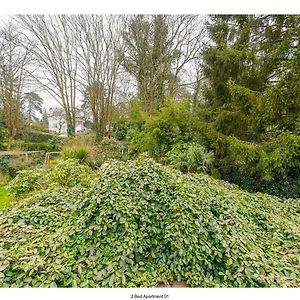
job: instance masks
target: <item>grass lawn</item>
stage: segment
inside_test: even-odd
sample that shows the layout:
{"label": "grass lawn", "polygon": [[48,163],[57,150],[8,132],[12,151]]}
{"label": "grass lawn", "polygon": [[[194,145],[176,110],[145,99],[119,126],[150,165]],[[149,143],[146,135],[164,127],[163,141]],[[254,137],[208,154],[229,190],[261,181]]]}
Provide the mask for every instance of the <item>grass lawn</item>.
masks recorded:
{"label": "grass lawn", "polygon": [[2,208],[8,205],[9,203],[12,199],[12,197],[8,195],[8,192],[6,188],[0,186],[0,208]]}

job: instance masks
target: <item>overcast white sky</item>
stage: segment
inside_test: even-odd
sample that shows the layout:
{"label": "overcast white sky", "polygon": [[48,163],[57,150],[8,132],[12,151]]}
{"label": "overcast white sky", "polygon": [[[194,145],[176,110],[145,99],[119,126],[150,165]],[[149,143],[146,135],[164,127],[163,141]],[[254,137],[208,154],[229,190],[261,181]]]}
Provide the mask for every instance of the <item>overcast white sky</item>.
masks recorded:
{"label": "overcast white sky", "polygon": [[240,14],[238,13],[247,14],[267,13],[270,14],[300,14],[300,1],[294,0],[268,0],[264,1],[260,0],[245,1],[241,0],[210,0],[206,1],[194,0],[177,1],[171,0],[153,0],[149,1],[133,0],[117,0],[103,1],[87,0],[83,1],[69,0],[53,0],[49,1],[33,0],[10,0],[1,2],[1,13],[4,14],[32,13],[49,14],[63,13],[72,14],[137,14],[165,14]]}

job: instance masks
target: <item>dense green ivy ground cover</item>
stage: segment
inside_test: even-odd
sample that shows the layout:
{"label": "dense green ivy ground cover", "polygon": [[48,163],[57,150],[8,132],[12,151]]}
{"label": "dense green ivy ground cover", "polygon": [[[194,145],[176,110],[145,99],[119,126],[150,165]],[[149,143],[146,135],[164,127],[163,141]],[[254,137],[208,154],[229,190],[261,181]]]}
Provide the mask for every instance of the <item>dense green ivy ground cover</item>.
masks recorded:
{"label": "dense green ivy ground cover", "polygon": [[300,231],[299,200],[284,200],[262,194],[253,194],[241,190],[237,187],[211,178],[206,175],[184,175],[180,172],[162,166],[149,159],[125,162],[110,161],[102,166],[91,186],[62,187],[37,193],[26,200],[17,207],[0,211],[0,287],[45,287],[49,286],[70,287],[115,287],[154,286],[158,283],[175,280],[186,280],[191,287],[243,287],[300,286]]}

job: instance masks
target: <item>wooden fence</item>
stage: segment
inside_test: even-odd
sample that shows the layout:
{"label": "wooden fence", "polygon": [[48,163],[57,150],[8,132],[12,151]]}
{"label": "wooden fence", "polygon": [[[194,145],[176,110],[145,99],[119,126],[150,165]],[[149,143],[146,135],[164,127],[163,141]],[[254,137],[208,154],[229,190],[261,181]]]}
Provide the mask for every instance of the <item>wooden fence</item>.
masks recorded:
{"label": "wooden fence", "polygon": [[[0,151],[0,156],[14,157],[18,157],[20,159],[26,161],[24,162],[28,162],[28,158],[33,155],[40,154],[42,153],[44,156],[44,151]],[[45,155],[45,159],[44,161],[46,165],[50,159],[50,156],[53,154],[60,154],[60,152],[46,152]]]}

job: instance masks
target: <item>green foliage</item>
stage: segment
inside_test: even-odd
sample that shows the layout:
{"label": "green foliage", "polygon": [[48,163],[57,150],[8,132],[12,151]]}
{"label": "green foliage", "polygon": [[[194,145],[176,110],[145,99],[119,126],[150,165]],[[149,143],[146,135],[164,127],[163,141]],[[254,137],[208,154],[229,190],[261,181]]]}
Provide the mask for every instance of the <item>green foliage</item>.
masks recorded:
{"label": "green foliage", "polygon": [[49,180],[50,185],[58,185],[62,187],[74,187],[78,185],[82,185],[85,186],[89,185],[90,178],[89,177],[90,168],[85,165],[78,164],[78,160],[69,159],[59,163],[52,168],[48,172],[47,177]]}
{"label": "green foliage", "polygon": [[214,129],[212,125],[198,122],[198,140],[201,140],[201,144],[207,148],[213,150],[215,157],[214,167],[216,168],[214,172],[214,177],[221,178],[237,184],[246,189],[252,191],[259,191],[279,196],[284,198],[289,197],[297,198],[300,194],[300,187],[298,183],[300,178],[299,169],[299,135],[284,132],[270,127],[268,134],[264,137],[264,141],[256,142],[247,142],[231,136],[227,136]]}
{"label": "green foliage", "polygon": [[113,126],[113,133],[114,137],[118,140],[124,140],[127,138],[128,132],[129,131],[131,127],[131,123],[127,119],[123,118],[119,118],[118,120],[114,121]]}
{"label": "green foliage", "polygon": [[184,175],[180,172],[163,167],[151,160],[122,162],[114,161],[104,164],[101,168],[91,188],[75,187],[71,189],[52,189],[29,198],[17,207],[0,212],[0,229],[3,237],[0,241],[1,268],[0,287],[48,287],[52,286],[65,287],[133,287],[138,286],[149,287],[161,282],[177,280],[186,280],[191,287],[295,287],[300,285],[299,252],[300,235],[299,224],[300,219],[298,202],[288,200],[284,201],[277,198],[261,194],[250,194],[226,183],[214,180],[206,175],[194,174]]}
{"label": "green foliage", "polygon": [[[300,182],[299,175],[294,177],[289,177],[286,179],[279,179],[272,181],[268,181],[262,180],[257,176],[248,172],[242,172],[235,166],[231,166],[233,167],[227,168],[226,172],[222,172],[222,178],[225,180],[237,184],[241,188],[251,192],[255,192],[259,191],[271,195],[275,195],[281,198],[300,198]],[[212,171],[211,175],[214,176]]]}
{"label": "green foliage", "polygon": [[27,132],[25,132],[24,136],[24,140],[35,143],[46,142],[53,138],[56,135],[52,134],[43,132],[43,131],[30,130]]}
{"label": "green foliage", "polygon": [[259,144],[247,143],[232,137],[228,138],[229,144],[229,156],[234,163],[238,166],[242,172],[248,172],[259,175],[262,180],[266,180],[268,181],[273,180],[277,177],[282,178],[286,178],[291,173],[300,167],[300,137],[292,134],[282,133],[276,138],[271,139],[270,141],[266,141]]}
{"label": "green foliage", "polygon": [[192,126],[193,118],[190,111],[190,106],[188,101],[176,101],[169,98],[164,107],[161,108],[157,115],[148,116],[141,112],[135,107],[134,119],[138,125],[137,127],[129,132],[130,140],[129,149],[134,153],[141,153],[146,151],[155,157],[159,157],[171,150],[172,145],[180,142],[181,141],[185,142],[191,139],[193,127]]}
{"label": "green foliage", "polygon": [[29,192],[34,190],[35,189],[42,189],[43,185],[42,187],[41,181],[42,183],[44,178],[45,180],[45,175],[47,174],[47,170],[45,169],[35,169],[31,170],[25,170],[19,171],[16,177],[12,180],[8,186],[8,187],[10,194],[15,195],[21,195]]}
{"label": "green foliage", "polygon": [[63,141],[62,138],[56,135],[43,132],[43,131],[30,130],[30,131],[25,132],[22,140],[16,140],[12,142],[11,149],[13,150],[36,151],[58,151],[61,149]]}
{"label": "green foliage", "polygon": [[32,142],[21,140],[16,140],[12,142],[11,149],[14,150],[33,151],[48,151],[49,147],[49,146],[48,142]]}
{"label": "green foliage", "polygon": [[62,153],[65,159],[75,159],[79,161],[80,163],[84,163],[86,161],[89,154],[89,152],[87,148],[83,147],[74,147],[70,148],[64,148],[62,151]]}
{"label": "green foliage", "polygon": [[16,171],[13,167],[12,168],[9,164],[3,157],[0,157],[0,172],[6,173],[7,174],[12,178],[16,176]]}
{"label": "green foliage", "polygon": [[63,138],[57,135],[55,135],[50,139],[48,141],[48,151],[60,151],[63,145]]}
{"label": "green foliage", "polygon": [[8,188],[10,194],[15,195],[24,195],[30,192],[37,192],[48,188],[52,188],[57,186],[64,187],[73,187],[77,185],[83,185],[85,186],[89,184],[89,173],[90,169],[86,166],[79,164],[77,160],[68,159],[70,160],[63,161],[49,168],[40,168],[29,170],[25,170],[19,171],[16,177],[9,183]]}
{"label": "green foliage", "polygon": [[[1,180],[0,182],[0,209],[6,207],[12,200],[12,198],[8,193],[7,189],[5,187],[1,186]],[[0,174],[1,176],[1,172]]]}
{"label": "green foliage", "polygon": [[202,145],[195,143],[180,143],[174,145],[167,155],[170,164],[176,168],[184,172],[207,171],[209,167],[213,164],[214,157],[213,152],[209,151],[209,153]]}
{"label": "green foliage", "polygon": [[127,153],[128,151],[126,142],[115,140],[117,139],[109,138],[103,138],[98,147],[97,148],[97,163],[102,163],[110,159],[116,159],[123,160],[127,158]]}
{"label": "green foliage", "polygon": [[299,86],[300,75],[299,70],[299,45],[294,44],[299,38],[299,30],[300,20],[299,16],[281,15],[267,16],[255,15],[219,15],[210,17],[207,28],[212,41],[203,53],[203,72],[207,80],[204,88],[205,100],[209,104],[209,108],[216,129],[226,135],[232,135],[239,139],[249,141],[261,141],[267,127],[276,126],[285,132],[297,133],[297,119],[300,113]]}
{"label": "green foliage", "polygon": [[40,96],[40,95],[34,92],[28,92],[23,95],[22,104],[23,116],[27,122],[31,123],[32,121],[36,121],[38,120],[37,113],[38,113],[42,114],[43,100]]}

